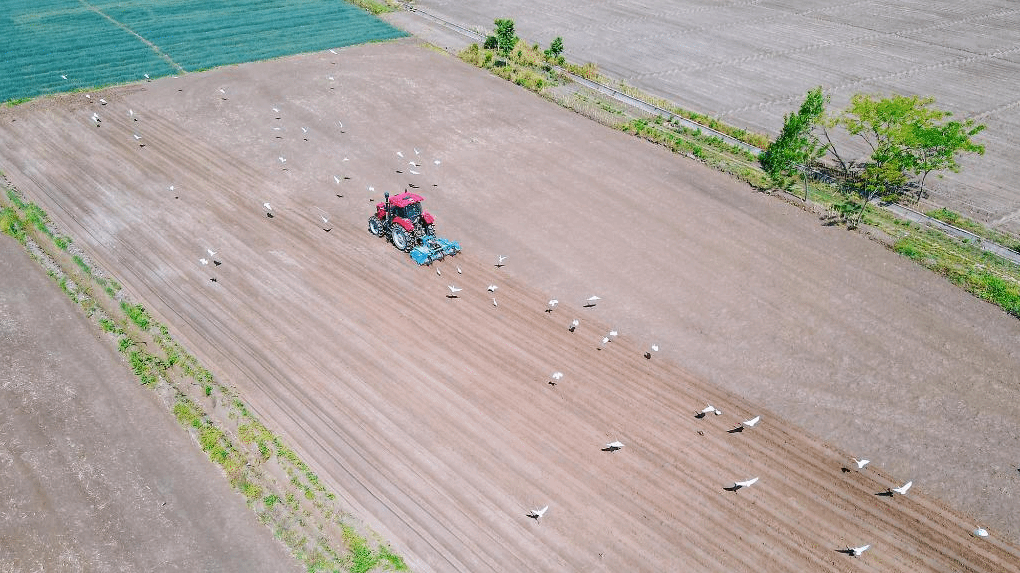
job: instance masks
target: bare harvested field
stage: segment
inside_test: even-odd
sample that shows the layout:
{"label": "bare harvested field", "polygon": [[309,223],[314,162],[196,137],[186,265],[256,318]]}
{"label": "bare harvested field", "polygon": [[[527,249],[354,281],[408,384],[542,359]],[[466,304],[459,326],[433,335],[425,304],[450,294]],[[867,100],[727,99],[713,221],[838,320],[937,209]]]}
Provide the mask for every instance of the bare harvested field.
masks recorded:
{"label": "bare harvested field", "polygon": [[[396,547],[415,571],[947,571],[1020,571],[1020,520],[1014,510],[1020,492],[1017,321],[855,233],[820,225],[813,217],[653,145],[605,128],[413,41],[397,41],[226,68],[104,91],[105,107],[74,93],[0,111],[0,167],[25,195],[42,206],[225,382],[236,387],[273,429],[280,430],[358,515]],[[413,186],[425,196],[443,235],[462,241],[464,254],[423,269],[364,228],[374,200]],[[851,454],[874,460],[864,471],[843,471]],[[744,433],[728,431],[759,413],[763,422]],[[915,485],[905,497],[880,495],[908,480]],[[216,251],[221,266],[199,264],[207,248]],[[867,544],[873,547],[857,559],[839,551]],[[761,480],[737,492],[723,489],[753,476]],[[548,514],[536,521],[524,514],[549,504]],[[600,451],[613,439],[627,444],[618,452]],[[709,403],[724,413],[694,418]],[[979,524],[993,533],[984,540],[970,534]],[[642,356],[652,342],[663,348],[649,360]],[[592,294],[602,297],[596,307],[581,308]],[[598,348],[610,328],[620,335]],[[448,299],[450,284],[464,290]]]}
{"label": "bare harvested field", "polygon": [[[494,18],[513,18],[522,37],[546,46],[555,36],[562,36],[570,60],[597,63],[605,73],[683,106],[749,129],[776,135],[784,115],[797,107],[808,90],[820,84],[832,97],[832,107],[843,108],[854,93],[934,95],[940,108],[951,110],[956,117],[975,118],[989,127],[979,138],[988,147],[985,156],[965,158],[963,171],[936,182],[932,199],[1007,231],[1020,233],[1020,195],[1015,184],[1020,174],[1016,159],[1020,140],[1020,8],[1009,0],[979,0],[963,3],[952,0],[833,0],[732,2],[721,0],[574,2],[501,0],[486,2],[423,0],[414,3],[420,8],[472,29],[492,30]],[[396,14],[391,21],[414,30],[413,15]]]}
{"label": "bare harvested field", "polygon": [[300,569],[287,550],[255,516],[166,410],[154,392],[140,386],[113,347],[97,333],[72,302],[13,239],[0,234],[0,483],[0,571],[13,573],[43,571],[221,571],[278,573]]}

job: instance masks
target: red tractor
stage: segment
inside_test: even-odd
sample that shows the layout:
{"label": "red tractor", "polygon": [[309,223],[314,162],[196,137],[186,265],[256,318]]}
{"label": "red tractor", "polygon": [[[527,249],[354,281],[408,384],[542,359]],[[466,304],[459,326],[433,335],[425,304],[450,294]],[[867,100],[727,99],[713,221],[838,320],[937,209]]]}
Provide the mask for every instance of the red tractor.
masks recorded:
{"label": "red tractor", "polygon": [[376,204],[376,213],[368,219],[368,228],[371,233],[381,237],[386,236],[396,248],[409,253],[418,264],[428,264],[445,256],[457,254],[460,250],[459,243],[437,237],[434,228],[434,217],[423,209],[421,196],[408,192],[391,197],[386,192],[384,202]]}

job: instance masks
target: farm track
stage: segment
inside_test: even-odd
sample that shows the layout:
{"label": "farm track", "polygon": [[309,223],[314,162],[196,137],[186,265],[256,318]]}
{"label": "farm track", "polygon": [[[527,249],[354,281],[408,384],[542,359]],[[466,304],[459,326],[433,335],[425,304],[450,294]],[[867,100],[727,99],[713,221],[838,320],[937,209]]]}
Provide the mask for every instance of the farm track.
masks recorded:
{"label": "farm track", "polygon": [[[915,330],[947,322],[937,334],[972,357],[921,383],[937,387],[990,356],[1003,360],[974,374],[973,384],[1010,370],[1017,359],[995,345],[1017,325],[860,237],[804,224],[800,213],[757,197],[726,178],[647,144],[601,128],[476,70],[405,41],[239,66],[103,92],[108,106],[89,105],[77,94],[0,111],[0,167],[29,198],[41,205],[223,381],[235,387],[272,429],[279,431],[358,515],[396,547],[415,571],[729,571],[752,568],[776,571],[1019,571],[1020,552],[1009,540],[1009,517],[986,515],[1005,532],[981,541],[969,536],[976,522],[933,498],[928,459],[896,460],[898,441],[921,438],[904,432],[931,413],[906,375],[898,392],[877,396],[874,387],[917,367],[915,360],[942,359]],[[410,183],[418,184],[444,235],[461,240],[466,252],[431,268],[420,268],[364,229],[372,199]],[[851,442],[869,440],[877,461],[864,472],[840,472],[848,457],[802,428],[813,419],[842,415]],[[966,337],[952,324],[971,313],[982,315],[988,334]],[[790,398],[806,398],[813,407],[806,420],[789,420]],[[888,498],[874,494],[913,478],[911,495]],[[992,389],[986,413],[1007,416],[1010,406]],[[736,422],[761,413],[762,425],[742,433],[726,433]],[[856,269],[849,253],[877,259],[879,271]],[[875,547],[857,561],[836,550],[866,543]],[[668,191],[685,212],[666,212],[655,198]],[[418,147],[421,175],[399,174]],[[585,228],[557,226],[564,205]],[[761,482],[736,493],[722,488],[755,475]],[[707,402],[722,408],[723,416],[692,417]],[[771,402],[741,398],[752,386],[775,397]],[[217,250],[220,267],[199,265],[206,248]],[[549,503],[550,511],[540,522],[525,517],[526,511]],[[592,289],[604,297],[596,308],[578,308]],[[332,231],[320,229],[315,208],[331,213]],[[622,335],[598,351],[598,340],[613,326]],[[651,341],[664,343],[662,355],[641,357]],[[454,93],[471,93],[478,107],[458,105]],[[875,340],[876,333],[902,348],[892,355]],[[599,450],[615,438],[627,444],[619,453]],[[883,407],[917,401],[882,420]],[[563,300],[553,313],[542,312],[550,295]],[[507,268],[492,268],[497,253],[510,255]],[[105,118],[100,129],[87,120],[94,108]],[[954,481],[943,493],[974,494]],[[546,378],[555,369],[566,375],[554,388]],[[445,298],[451,283],[464,289],[458,299]],[[510,197],[496,219],[492,202]],[[582,321],[575,334],[565,328],[574,316]],[[1005,453],[992,451],[987,463],[999,464]],[[865,300],[877,307],[849,315]],[[265,200],[274,206],[272,220],[261,209]],[[877,403],[851,402],[858,392]]]}

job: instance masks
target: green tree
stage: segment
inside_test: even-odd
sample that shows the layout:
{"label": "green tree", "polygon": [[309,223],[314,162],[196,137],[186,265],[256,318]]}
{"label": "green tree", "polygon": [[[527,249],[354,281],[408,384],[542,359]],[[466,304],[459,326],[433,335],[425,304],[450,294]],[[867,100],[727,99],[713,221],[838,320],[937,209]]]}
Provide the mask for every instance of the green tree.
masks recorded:
{"label": "green tree", "polygon": [[[984,125],[976,125],[973,120],[942,122],[952,113],[930,107],[935,98],[897,95],[881,99],[865,94],[857,94],[852,97],[849,106],[833,123],[843,126],[849,134],[861,137],[872,150],[855,190],[866,202],[878,196],[889,201],[903,197],[909,176],[917,177],[919,185],[918,200],[923,193],[924,181],[930,173],[947,169],[958,172],[957,156],[963,152],[984,153],[984,147],[973,142],[970,138],[984,129]],[[845,174],[849,174],[850,168],[831,147]]]}
{"label": "green tree", "polygon": [[562,54],[564,49],[563,42],[561,37],[556,37],[551,43],[549,49],[545,50],[544,55],[548,61],[555,61],[559,63],[563,62]]}
{"label": "green tree", "polygon": [[910,170],[918,179],[918,188],[915,201],[919,201],[924,196],[924,183],[929,173],[946,170],[959,172],[960,168],[956,157],[961,153],[976,153],[983,156],[985,149],[983,145],[974,143],[971,138],[985,129],[984,125],[975,124],[974,120],[969,119],[962,122],[950,121],[940,125],[915,125],[907,132],[905,143],[912,157]]}
{"label": "green tree", "polygon": [[496,49],[504,58],[508,57],[520,39],[515,34],[515,25],[513,20],[509,19],[497,19],[494,21],[496,28],[494,36],[496,40]]}
{"label": "green tree", "polygon": [[788,190],[792,187],[797,170],[802,166],[806,166],[823,156],[828,146],[821,143],[815,133],[815,129],[822,119],[828,98],[823,95],[820,86],[808,92],[804,101],[796,113],[787,114],[784,118],[784,124],[780,134],[759,157],[759,162],[774,186]]}

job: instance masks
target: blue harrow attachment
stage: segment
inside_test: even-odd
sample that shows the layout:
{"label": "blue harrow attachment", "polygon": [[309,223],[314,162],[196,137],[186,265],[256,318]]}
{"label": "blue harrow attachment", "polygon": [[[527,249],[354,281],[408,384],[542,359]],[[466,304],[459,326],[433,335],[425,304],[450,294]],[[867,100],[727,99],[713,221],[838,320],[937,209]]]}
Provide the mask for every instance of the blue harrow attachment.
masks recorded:
{"label": "blue harrow attachment", "polygon": [[459,242],[437,237],[433,235],[425,235],[422,239],[420,244],[410,250],[410,256],[418,265],[427,265],[433,262],[441,260],[446,256],[450,256],[455,255],[461,251]]}

